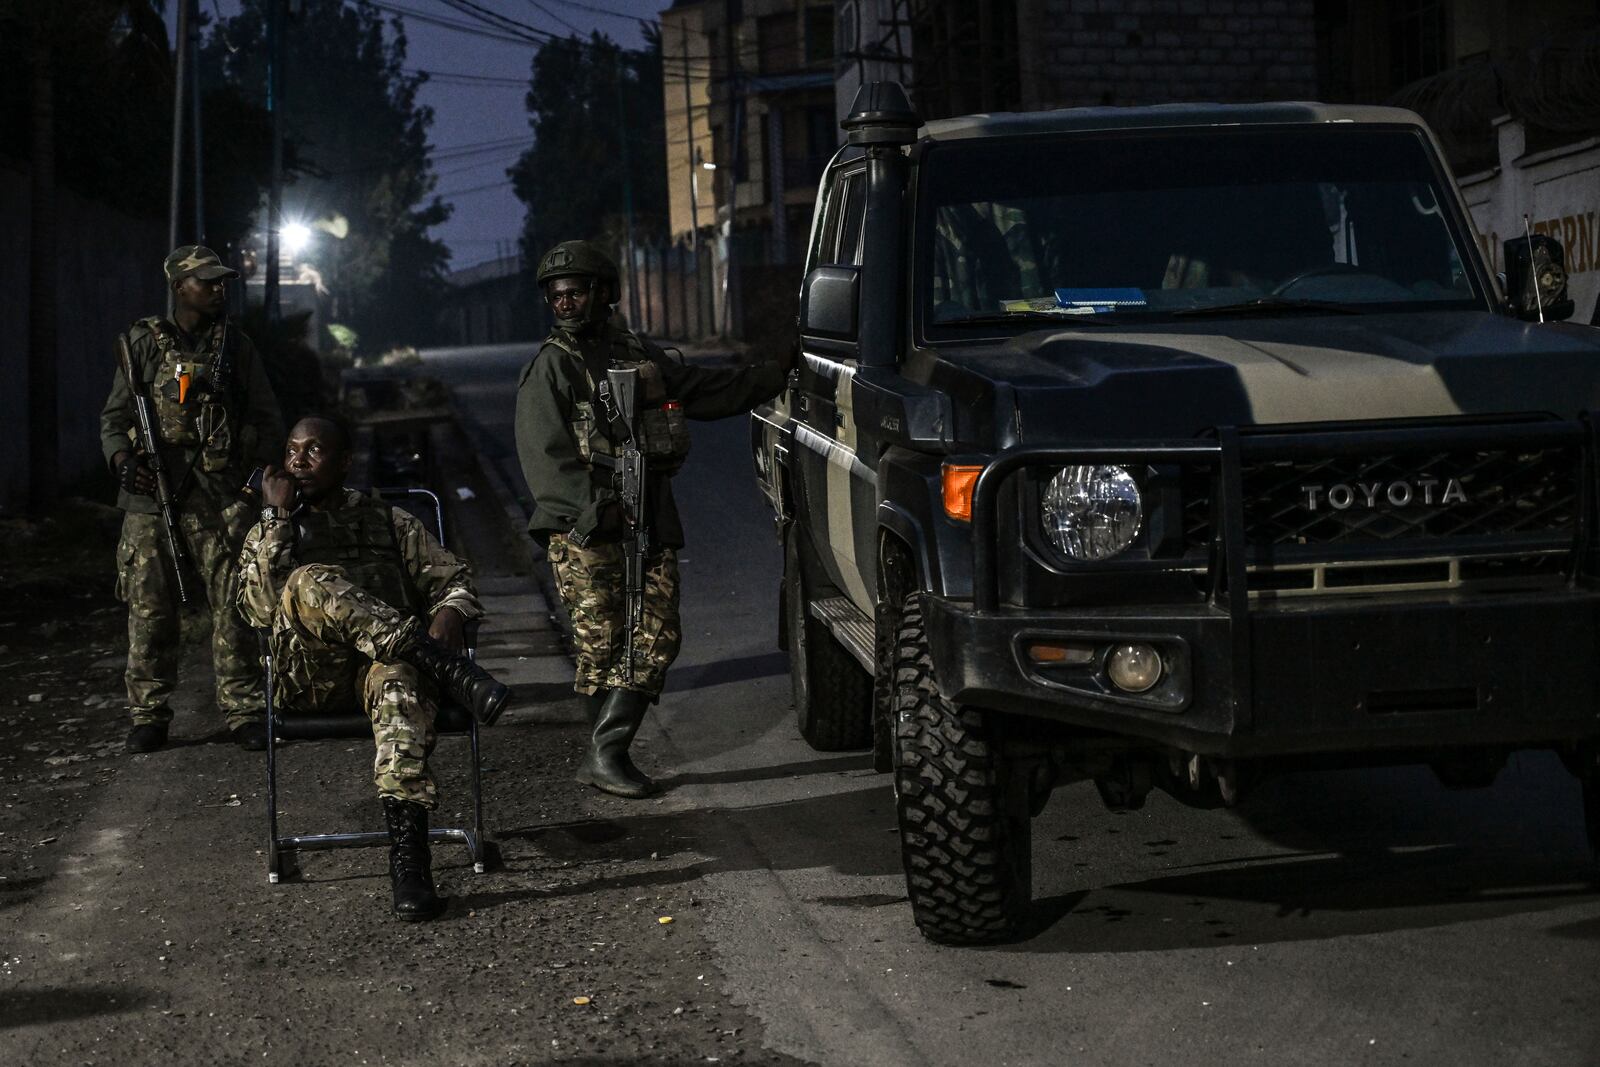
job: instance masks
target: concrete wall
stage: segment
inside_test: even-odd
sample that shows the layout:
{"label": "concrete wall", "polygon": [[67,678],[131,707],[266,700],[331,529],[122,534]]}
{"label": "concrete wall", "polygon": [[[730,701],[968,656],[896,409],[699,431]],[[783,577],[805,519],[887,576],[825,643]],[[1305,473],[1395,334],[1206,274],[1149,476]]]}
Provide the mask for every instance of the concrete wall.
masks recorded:
{"label": "concrete wall", "polygon": [[[61,486],[68,488],[101,465],[97,419],[115,371],[114,336],[141,316],[166,312],[161,265],[166,252],[164,226],[158,221],[136,220],[63,190],[57,190],[57,364]],[[26,505],[28,493],[28,440],[29,400],[28,363],[30,194],[27,174],[0,169],[0,232],[11,237],[0,245],[0,320],[7,324],[0,338],[0,514],[15,513]]]}
{"label": "concrete wall", "polygon": [[1569,277],[1569,293],[1577,305],[1573,320],[1600,325],[1600,213],[1600,138],[1590,138],[1562,147],[1528,154],[1522,122],[1504,117],[1497,124],[1499,165],[1491,170],[1463,177],[1460,183],[1477,227],[1484,252],[1495,271],[1503,269],[1503,242],[1523,233],[1523,214],[1527,213],[1532,231],[1555,237],[1564,246]]}

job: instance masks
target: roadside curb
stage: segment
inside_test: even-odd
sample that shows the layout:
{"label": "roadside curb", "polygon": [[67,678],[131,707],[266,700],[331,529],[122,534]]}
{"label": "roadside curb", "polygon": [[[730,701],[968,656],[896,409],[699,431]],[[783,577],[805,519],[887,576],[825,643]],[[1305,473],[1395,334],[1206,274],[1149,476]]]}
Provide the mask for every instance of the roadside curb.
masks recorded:
{"label": "roadside curb", "polygon": [[508,484],[495,463],[484,461],[483,431],[461,408],[458,398],[453,387],[449,392],[449,407],[454,431],[475,447],[469,453],[506,518],[519,561],[523,563],[542,596],[550,619],[560,634],[568,658],[572,658],[574,634],[570,617],[556,592],[552,573],[543,549],[527,534],[528,513],[521,500]]}

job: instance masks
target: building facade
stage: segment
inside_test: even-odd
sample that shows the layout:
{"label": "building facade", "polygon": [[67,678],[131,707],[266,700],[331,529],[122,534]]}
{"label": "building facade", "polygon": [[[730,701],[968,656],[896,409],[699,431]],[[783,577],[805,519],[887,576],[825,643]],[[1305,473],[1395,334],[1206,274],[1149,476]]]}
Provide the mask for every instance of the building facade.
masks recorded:
{"label": "building facade", "polygon": [[[1573,222],[1575,276],[1591,271],[1584,221],[1600,215],[1600,165],[1589,164],[1600,134],[1600,3],[1595,0],[834,0],[679,0],[662,17],[668,95],[668,160],[674,237],[707,248],[715,258],[718,317],[734,327],[754,313],[792,318],[792,303],[819,170],[840,141],[839,122],[864,81],[898,79],[926,120],[968,113],[1075,106],[1308,99],[1342,103],[1389,103],[1419,111],[1438,135],[1456,172],[1472,179],[1476,215],[1499,229],[1522,209]],[[1544,185],[1493,180],[1509,138],[1539,160],[1562,159],[1560,204],[1516,207],[1507,200]],[[741,285],[787,294],[788,304],[744,300]]]}
{"label": "building facade", "polygon": [[544,335],[549,325],[548,312],[524,271],[522,256],[512,253],[449,273],[444,277],[448,290],[441,316],[441,332],[447,343],[462,346],[534,340]]}
{"label": "building facade", "polygon": [[767,344],[772,301],[783,295],[792,303],[820,174],[840,141],[834,99],[835,12],[833,4],[807,0],[680,0],[661,15],[667,142],[666,156],[673,239],[710,254],[715,281],[717,331]]}

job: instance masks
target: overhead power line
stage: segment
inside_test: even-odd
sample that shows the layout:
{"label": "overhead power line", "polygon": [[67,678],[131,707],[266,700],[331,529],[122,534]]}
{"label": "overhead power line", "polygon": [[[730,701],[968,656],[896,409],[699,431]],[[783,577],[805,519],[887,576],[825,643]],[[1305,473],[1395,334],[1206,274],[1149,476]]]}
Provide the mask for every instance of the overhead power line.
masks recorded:
{"label": "overhead power line", "polygon": [[[587,49],[596,48],[595,44],[580,37],[559,35],[487,12],[497,20],[481,18],[468,9],[459,7],[451,0],[439,0],[455,10],[471,17],[471,22],[440,16],[388,0],[367,0],[375,8],[429,25],[496,42],[537,48],[552,43]],[[694,60],[694,73],[710,81],[727,81],[725,76],[716,74],[709,61]],[[665,79],[674,81],[682,78],[681,69],[666,72]],[[629,49],[617,44],[619,51],[638,53],[640,49]]]}
{"label": "overhead power line", "polygon": [[456,190],[442,191],[435,194],[442,199],[446,199],[508,187],[513,184],[510,179],[504,180]]}
{"label": "overhead power line", "polygon": [[438,170],[434,172],[437,177],[449,176],[490,166],[506,165],[514,162],[526,148],[526,146],[513,146],[508,148],[491,153],[489,158],[444,170]]}
{"label": "overhead power line", "polygon": [[501,31],[527,37],[531,43],[542,43],[554,39],[559,39],[561,35],[509,17],[470,0],[438,0],[443,4],[488,26]]}
{"label": "overhead power line", "polygon": [[529,79],[525,77],[493,76],[462,72],[433,70],[424,68],[401,68],[405,73],[426,75],[432,80],[444,80],[467,83],[481,83],[487,85],[506,85],[526,88],[529,84]]}
{"label": "overhead power line", "polygon": [[416,20],[425,24],[441,27],[476,36],[480,38],[525,46],[530,42],[524,37],[492,32],[486,29],[480,24],[475,25],[441,17],[383,0],[369,0],[375,8]]}
{"label": "overhead power line", "polygon": [[575,0],[548,0],[563,6],[627,21],[643,23],[655,26],[660,26],[659,20]]}
{"label": "overhead power line", "polygon": [[526,0],[530,5],[547,17],[561,24],[575,34],[582,35],[583,31],[536,0]]}

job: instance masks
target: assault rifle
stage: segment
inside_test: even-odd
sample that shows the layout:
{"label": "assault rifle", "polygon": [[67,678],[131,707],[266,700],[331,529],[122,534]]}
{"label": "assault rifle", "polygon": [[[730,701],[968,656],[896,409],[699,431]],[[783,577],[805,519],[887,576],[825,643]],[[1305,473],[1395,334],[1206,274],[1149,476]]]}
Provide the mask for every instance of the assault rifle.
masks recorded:
{"label": "assault rifle", "polygon": [[117,350],[120,367],[130,393],[134,410],[137,444],[147,459],[156,484],[156,500],[173,560],[176,586],[180,602],[186,606],[190,603],[183,576],[188,565],[188,555],[178,526],[176,506],[155,430],[153,403],[146,385],[138,378],[125,334],[117,337]]}
{"label": "assault rifle", "polygon": [[615,482],[627,529],[623,545],[625,567],[626,625],[624,679],[633,682],[635,633],[642,621],[645,561],[650,546],[646,494],[647,465],[639,430],[639,372],[636,367],[610,368],[606,376],[613,417],[625,428],[627,443],[617,460]]}

